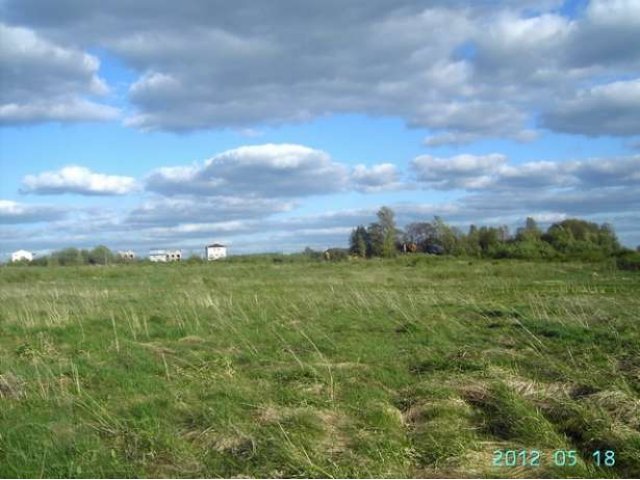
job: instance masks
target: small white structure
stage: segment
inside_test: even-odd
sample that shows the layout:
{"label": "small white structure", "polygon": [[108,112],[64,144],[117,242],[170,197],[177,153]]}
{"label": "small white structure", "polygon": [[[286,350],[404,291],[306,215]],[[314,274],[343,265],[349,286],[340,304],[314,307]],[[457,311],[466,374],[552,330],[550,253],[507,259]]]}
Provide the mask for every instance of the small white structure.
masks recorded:
{"label": "small white structure", "polygon": [[128,250],[124,251],[118,251],[117,254],[119,257],[126,261],[130,261],[135,260],[136,255],[134,254],[136,253],[131,250]]}
{"label": "small white structure", "polygon": [[181,250],[173,250],[155,249],[151,249],[149,255],[149,260],[152,262],[164,262],[181,261]]}
{"label": "small white structure", "polygon": [[13,262],[26,261],[31,262],[33,259],[33,255],[32,253],[25,250],[19,250],[17,251],[12,253],[11,257],[11,261]]}
{"label": "small white structure", "polygon": [[222,258],[226,258],[227,254],[227,247],[224,245],[215,243],[205,247],[205,255],[206,259],[210,261],[213,260],[217,260]]}

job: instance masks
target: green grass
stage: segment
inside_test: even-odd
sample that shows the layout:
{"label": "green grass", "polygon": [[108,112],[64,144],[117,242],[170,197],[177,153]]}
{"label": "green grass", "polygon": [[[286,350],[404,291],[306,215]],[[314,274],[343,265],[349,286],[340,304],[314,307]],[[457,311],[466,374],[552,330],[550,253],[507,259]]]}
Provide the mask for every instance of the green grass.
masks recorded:
{"label": "green grass", "polygon": [[[492,262],[415,256],[395,260],[334,263],[274,262],[268,257],[200,265],[146,265],[64,268],[0,268],[0,477],[453,477],[637,477],[640,473],[640,274],[615,270],[610,264]],[[539,467],[493,467],[493,451],[535,449],[544,453]],[[577,451],[577,463],[571,467],[554,467],[551,455],[559,449]],[[616,466],[596,468],[590,454],[597,449],[616,451]]]}

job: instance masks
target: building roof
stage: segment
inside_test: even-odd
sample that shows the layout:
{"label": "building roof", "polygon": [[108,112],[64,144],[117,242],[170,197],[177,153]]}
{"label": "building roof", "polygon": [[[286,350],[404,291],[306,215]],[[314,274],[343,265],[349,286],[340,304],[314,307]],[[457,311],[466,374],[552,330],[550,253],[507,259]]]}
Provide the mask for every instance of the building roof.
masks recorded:
{"label": "building roof", "polygon": [[213,243],[215,244],[207,245],[207,248],[217,247],[221,247],[226,248],[226,246],[218,243]]}

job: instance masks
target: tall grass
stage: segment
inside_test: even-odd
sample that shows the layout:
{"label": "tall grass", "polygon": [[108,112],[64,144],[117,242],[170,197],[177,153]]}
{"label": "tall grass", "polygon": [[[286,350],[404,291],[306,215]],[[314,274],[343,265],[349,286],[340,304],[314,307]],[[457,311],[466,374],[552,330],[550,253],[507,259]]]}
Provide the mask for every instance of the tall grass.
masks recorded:
{"label": "tall grass", "polygon": [[[276,262],[269,256],[259,259],[188,265],[121,265],[110,267],[0,269],[0,477],[297,476],[323,477],[522,476],[622,477],[640,475],[639,395],[640,391],[640,278],[636,272],[617,272],[608,265],[569,263],[494,262],[420,257],[350,263]],[[548,455],[540,467],[493,467],[492,456],[496,449],[537,449]],[[550,456],[556,449],[577,450],[579,460],[574,467],[555,467]],[[616,467],[596,467],[590,454],[597,449],[616,450]]]}

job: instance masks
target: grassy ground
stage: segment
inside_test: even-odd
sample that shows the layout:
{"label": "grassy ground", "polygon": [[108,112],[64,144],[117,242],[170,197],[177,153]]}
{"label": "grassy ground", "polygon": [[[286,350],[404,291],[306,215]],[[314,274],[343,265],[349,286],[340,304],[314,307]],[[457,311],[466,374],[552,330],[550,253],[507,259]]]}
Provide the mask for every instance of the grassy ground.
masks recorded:
{"label": "grassy ground", "polygon": [[[211,264],[56,268],[0,268],[0,477],[260,476],[365,477],[631,477],[640,475],[640,274],[616,271],[607,265],[472,261],[437,258],[407,257],[392,261],[321,263],[228,262]],[[495,449],[542,451],[539,467],[492,467]],[[615,450],[615,467],[596,467],[591,454],[596,450]],[[556,450],[577,451],[575,466],[554,467],[553,454]]]}

